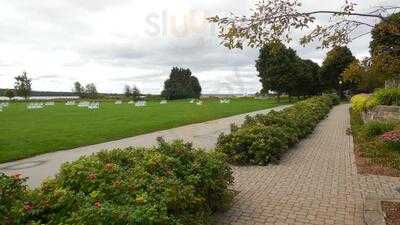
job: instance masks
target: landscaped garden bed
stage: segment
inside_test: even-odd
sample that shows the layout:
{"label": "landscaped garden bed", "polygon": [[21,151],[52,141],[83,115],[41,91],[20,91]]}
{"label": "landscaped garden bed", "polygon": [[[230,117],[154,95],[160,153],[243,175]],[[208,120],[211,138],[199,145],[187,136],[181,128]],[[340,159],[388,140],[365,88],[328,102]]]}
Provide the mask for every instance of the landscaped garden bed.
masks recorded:
{"label": "landscaped garden bed", "polygon": [[400,223],[400,202],[382,202],[382,208],[385,215],[386,224],[389,225],[399,225]]}
{"label": "landscaped garden bed", "polygon": [[353,97],[352,101],[351,118],[352,133],[354,138],[355,146],[356,163],[360,174],[368,174],[394,176],[400,176],[400,118],[396,119],[392,117],[386,118],[376,118],[376,120],[363,120],[363,114],[379,105],[398,105],[398,98],[400,101],[400,89],[384,89],[376,91],[372,96],[360,95]]}
{"label": "landscaped garden bed", "polygon": [[303,138],[312,133],[317,124],[328,114],[332,106],[339,103],[339,99],[335,96],[323,96],[319,97],[314,97],[297,103],[293,106],[278,112],[273,112],[263,115],[258,115],[254,117],[247,117],[245,123],[241,126],[232,125],[230,135],[220,135],[217,146],[217,151],[227,154],[231,163],[237,164],[266,165],[270,163],[278,162],[285,151]]}
{"label": "landscaped garden bed", "polygon": [[194,149],[190,144],[186,144],[180,141],[169,143],[159,140],[159,146],[150,149],[140,148],[121,150],[105,151],[95,155],[81,158],[77,161],[63,165],[59,174],[56,178],[44,182],[40,188],[31,191],[24,185],[24,179],[17,175],[9,177],[4,174],[0,176],[0,224],[10,225],[29,224],[33,225],[44,224],[50,225],[61,224],[78,224],[82,225],[103,224],[112,224],[163,225],[172,224],[179,225],[192,224],[203,225],[212,223],[212,214],[217,210],[229,208],[233,195],[228,188],[233,182],[232,172],[225,159],[225,155],[217,152],[206,152],[200,149]]}

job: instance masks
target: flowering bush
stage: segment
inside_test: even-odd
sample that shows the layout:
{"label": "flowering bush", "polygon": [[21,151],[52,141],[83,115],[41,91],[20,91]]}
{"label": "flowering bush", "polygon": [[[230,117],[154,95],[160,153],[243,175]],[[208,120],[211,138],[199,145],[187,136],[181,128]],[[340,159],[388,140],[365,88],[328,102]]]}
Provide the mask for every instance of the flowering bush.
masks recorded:
{"label": "flowering bush", "polygon": [[[105,151],[89,157],[84,157],[77,161],[63,165],[59,174],[56,178],[45,182],[41,187],[23,196],[27,198],[20,203],[12,200],[9,204],[19,212],[26,212],[20,216],[20,223],[16,222],[11,224],[78,224],[82,225],[103,224],[127,224],[142,225],[151,224],[158,225],[171,224],[180,225],[189,224],[202,225],[211,223],[210,215],[215,211],[227,208],[232,200],[232,192],[227,188],[232,184],[233,180],[231,169],[226,162],[225,155],[217,152],[207,152],[193,148],[190,144],[186,144],[181,141],[169,143],[159,139],[159,146],[150,149],[140,148],[133,148],[122,150]],[[6,214],[2,211],[0,217]]]}
{"label": "flowering bush", "polygon": [[297,143],[300,139],[305,137],[313,131],[318,122],[324,118],[329,112],[331,107],[338,102],[335,97],[329,96],[322,97],[316,97],[297,103],[293,106],[278,112],[271,112],[265,115],[257,115],[253,117],[247,117],[244,123],[241,127],[236,126],[232,126],[231,130],[231,134],[227,135],[222,134],[218,139],[217,150],[228,155],[231,163],[242,164],[265,165],[269,163],[273,163],[278,161],[283,153],[291,146]]}
{"label": "flowering bush", "polygon": [[31,210],[30,204],[27,200],[27,187],[24,183],[27,179],[21,177],[21,174],[18,174],[10,176],[0,173],[0,224],[9,225],[14,224],[18,224],[22,222],[21,217]]}
{"label": "flowering bush", "polygon": [[394,130],[396,131],[391,131],[387,132],[380,136],[380,139],[385,143],[397,149],[400,149],[400,130]]}

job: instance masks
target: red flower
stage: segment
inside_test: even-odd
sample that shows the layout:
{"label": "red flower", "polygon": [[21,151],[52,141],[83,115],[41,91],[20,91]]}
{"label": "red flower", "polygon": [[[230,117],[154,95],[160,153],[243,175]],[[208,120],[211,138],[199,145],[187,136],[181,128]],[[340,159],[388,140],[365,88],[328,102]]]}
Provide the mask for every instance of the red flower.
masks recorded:
{"label": "red flower", "polygon": [[100,207],[101,209],[101,203],[97,201],[95,204],[95,207],[99,209]]}
{"label": "red flower", "polygon": [[96,180],[97,176],[97,174],[95,173],[91,173],[88,175],[88,179],[92,181]]}
{"label": "red flower", "polygon": [[20,180],[22,175],[21,173],[19,173],[11,175],[11,178],[14,180]]}
{"label": "red flower", "polygon": [[32,203],[28,203],[24,205],[24,210],[29,213],[33,210],[34,206]]}
{"label": "red flower", "polygon": [[109,163],[105,165],[105,167],[107,171],[111,172],[115,170],[115,165],[113,163]]}

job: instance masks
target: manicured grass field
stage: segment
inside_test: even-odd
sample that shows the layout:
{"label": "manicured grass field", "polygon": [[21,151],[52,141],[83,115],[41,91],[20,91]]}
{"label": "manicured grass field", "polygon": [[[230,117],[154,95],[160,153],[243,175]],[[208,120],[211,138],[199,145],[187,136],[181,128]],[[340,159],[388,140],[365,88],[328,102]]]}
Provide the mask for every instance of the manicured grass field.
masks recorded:
{"label": "manicured grass field", "polygon": [[76,106],[66,106],[62,103],[58,103],[54,106],[48,106],[42,109],[28,110],[25,103],[13,103],[0,114],[0,162],[10,161],[40,154],[119,139],[171,128],[193,123],[202,122],[248,112],[274,107],[278,105],[273,99],[258,100],[246,98],[248,99],[233,99],[230,104],[221,104],[217,101],[205,101],[201,107],[186,101],[174,101],[162,106],[157,102],[148,102],[148,106],[141,108],[135,107],[126,103],[122,105],[116,105],[112,102],[101,103],[100,109],[92,111],[86,108],[80,108]]}

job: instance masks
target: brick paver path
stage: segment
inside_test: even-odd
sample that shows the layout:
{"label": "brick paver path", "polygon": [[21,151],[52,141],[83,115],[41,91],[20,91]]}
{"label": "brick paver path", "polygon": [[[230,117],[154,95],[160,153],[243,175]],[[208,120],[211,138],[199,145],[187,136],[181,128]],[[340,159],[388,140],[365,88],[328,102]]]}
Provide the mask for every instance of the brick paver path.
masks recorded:
{"label": "brick paver path", "polygon": [[233,207],[230,211],[217,215],[219,224],[280,224],[284,225],[299,224],[333,225],[334,224],[363,225],[363,200],[368,197],[400,198],[400,193],[396,192],[395,188],[400,185],[400,179],[396,178],[377,176],[366,176],[358,175],[354,161],[352,136],[346,135],[346,130],[350,127],[348,105],[341,105],[334,108],[327,119],[321,122],[313,134],[288,152],[279,165],[263,167],[234,167],[235,184],[234,189],[238,191]]}

